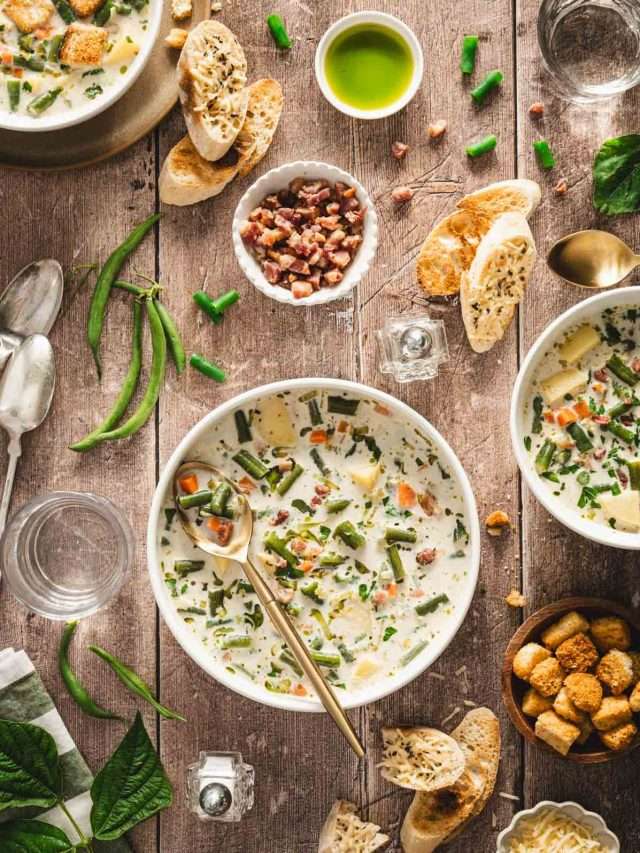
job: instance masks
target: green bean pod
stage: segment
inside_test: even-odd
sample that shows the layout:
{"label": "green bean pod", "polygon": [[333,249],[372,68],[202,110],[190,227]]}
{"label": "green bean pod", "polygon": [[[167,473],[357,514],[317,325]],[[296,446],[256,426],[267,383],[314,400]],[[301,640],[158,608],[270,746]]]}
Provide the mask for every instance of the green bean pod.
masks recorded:
{"label": "green bean pod", "polygon": [[68,658],[68,653],[72,638],[78,625],[77,620],[66,624],[61,640],[58,652],[58,664],[61,677],[69,694],[82,711],[92,717],[103,719],[122,719],[122,718],[97,704],[79,680],[71,667]]}
{"label": "green bean pod", "polygon": [[96,446],[100,441],[103,434],[113,429],[124,414],[137,388],[142,364],[142,307],[140,302],[134,302],[134,326],[131,361],[120,392],[110,412],[100,425],[81,440],[71,445],[69,449],[78,452],[85,452]]}
{"label": "green bean pod", "polygon": [[168,347],[175,365],[177,374],[181,374],[186,369],[186,355],[182,341],[178,330],[172,317],[166,308],[159,300],[155,300],[155,306],[160,318],[166,336]]}

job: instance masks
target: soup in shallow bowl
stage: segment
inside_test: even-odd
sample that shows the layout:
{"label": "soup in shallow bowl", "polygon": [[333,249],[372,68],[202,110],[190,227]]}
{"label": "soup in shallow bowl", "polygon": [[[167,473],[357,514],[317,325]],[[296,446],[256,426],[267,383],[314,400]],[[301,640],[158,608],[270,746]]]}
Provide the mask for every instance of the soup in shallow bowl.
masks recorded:
{"label": "soup in shallow bowl", "polygon": [[[415,678],[442,653],[461,625],[475,589],[479,562],[479,532],[476,507],[469,482],[456,456],[434,428],[410,408],[383,393],[359,384],[327,379],[306,379],[275,383],[238,396],[204,418],[179,445],[165,469],[154,498],[148,528],[149,569],[154,593],[163,615],[178,642],[205,671],[229,687],[257,701],[292,710],[319,711],[323,708],[262,610],[238,563],[220,561],[198,550],[182,530],[173,499],[173,475],[184,461],[201,461],[221,469],[246,493],[254,513],[254,530],[250,552],[346,707],[355,707],[387,695]],[[195,494],[194,521],[214,537],[233,535],[233,499],[223,506],[205,471],[193,466],[199,482],[184,482],[178,495]]]}

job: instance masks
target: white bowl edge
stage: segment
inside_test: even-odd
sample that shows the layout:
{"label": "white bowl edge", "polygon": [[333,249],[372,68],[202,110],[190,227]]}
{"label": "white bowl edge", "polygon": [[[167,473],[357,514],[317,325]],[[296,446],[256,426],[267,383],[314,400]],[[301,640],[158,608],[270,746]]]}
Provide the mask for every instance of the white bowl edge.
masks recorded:
{"label": "white bowl edge", "polygon": [[[301,307],[322,304],[347,297],[369,270],[378,246],[378,218],[372,201],[366,189],[355,177],[338,167],[319,161],[295,161],[272,169],[252,184],[239,201],[234,214],[232,225],[232,239],[236,258],[247,279],[262,293],[279,302]],[[362,244],[346,272],[342,282],[334,287],[323,288],[310,296],[298,299],[294,298],[289,290],[267,281],[257,261],[245,246],[240,234],[240,226],[251,210],[259,204],[266,195],[286,187],[290,181],[299,176],[321,178],[332,182],[339,181],[355,186],[359,199],[368,211],[365,218]]]}
{"label": "white bowl edge", "polygon": [[607,853],[620,853],[620,843],[618,838],[607,826],[602,816],[597,813],[587,810],[579,804],[573,801],[566,801],[559,803],[544,800],[529,809],[519,811],[513,818],[510,824],[498,835],[496,853],[507,853],[506,843],[511,837],[522,819],[535,815],[546,808],[552,808],[564,812],[573,819],[586,825],[600,836],[598,840],[607,846]]}
{"label": "white bowl edge", "polygon": [[564,331],[610,305],[640,304],[640,289],[636,287],[628,287],[597,294],[569,308],[553,321],[538,337],[527,354],[519,370],[512,393],[510,416],[510,429],[512,445],[520,471],[528,487],[544,508],[562,524],[574,532],[592,541],[608,546],[629,550],[640,550],[640,534],[614,530],[599,523],[580,518],[576,512],[565,507],[548,492],[533,471],[531,458],[524,448],[523,437],[528,431],[523,424],[523,407],[529,391],[532,376],[540,361],[552,343]]}
{"label": "white bowl edge", "polygon": [[175,470],[194,441],[209,429],[210,424],[255,399],[293,389],[316,388],[351,392],[375,399],[416,424],[433,440],[451,468],[461,488],[463,501],[470,528],[470,584],[467,599],[459,603],[456,618],[446,639],[429,646],[398,674],[369,692],[361,691],[351,700],[342,703],[345,708],[356,708],[380,699],[405,686],[421,674],[439,658],[457,634],[465,619],[473,598],[478,579],[480,559],[480,531],[476,502],[469,480],[457,456],[443,437],[424,417],[404,403],[384,392],[356,382],[327,378],[301,378],[274,382],[243,392],[217,407],[191,428],[179,443],[164,466],[153,497],[147,529],[147,567],[154,596],[162,616],[177,642],[198,666],[216,681],[238,693],[261,704],[287,710],[311,712],[321,712],[325,710],[318,701],[268,693],[247,680],[235,678],[219,667],[181,620],[171,602],[161,573],[157,551],[157,532],[165,497]]}

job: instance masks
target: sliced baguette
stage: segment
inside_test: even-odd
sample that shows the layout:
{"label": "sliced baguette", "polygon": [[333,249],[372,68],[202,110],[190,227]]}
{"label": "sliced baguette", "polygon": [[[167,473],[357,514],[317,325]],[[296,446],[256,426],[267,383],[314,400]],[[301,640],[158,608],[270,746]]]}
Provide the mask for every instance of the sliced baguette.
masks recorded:
{"label": "sliced baguette", "polygon": [[167,204],[182,206],[193,204],[218,195],[238,174],[245,175],[249,172],[248,163],[254,165],[264,156],[275,132],[282,107],[282,90],[276,80],[257,80],[248,88],[249,102],[246,118],[242,130],[229,152],[218,162],[209,162],[200,156],[189,136],[185,136],[169,153],[162,167],[159,184],[161,201]]}
{"label": "sliced baguette", "polygon": [[382,776],[389,781],[401,787],[419,791],[431,791],[452,785],[462,774],[465,766],[465,759],[461,748],[453,738],[445,733],[433,728],[422,727],[420,728],[383,728],[384,756],[380,764]]}
{"label": "sliced baguette", "polygon": [[245,87],[247,64],[241,45],[229,29],[217,21],[205,20],[190,32],[178,61],[178,77],[179,95],[188,132],[198,153],[207,160],[215,161],[223,157],[235,141],[245,119],[248,101],[248,91]]}
{"label": "sliced baguette", "polygon": [[463,320],[469,342],[474,351],[481,353],[490,350],[504,335],[526,290],[536,257],[536,251],[533,236],[526,220],[521,213],[506,213],[496,218],[489,232],[483,239],[468,271],[461,276],[461,304]]}
{"label": "sliced baguette", "polygon": [[417,276],[419,284],[429,296],[448,296],[458,293],[462,274],[469,269],[481,240],[488,232],[491,226],[490,218],[468,210],[457,210],[440,221],[429,234],[424,242],[417,259]]}
{"label": "sliced baguette", "polygon": [[519,212],[528,219],[539,205],[541,197],[540,186],[534,181],[523,179],[516,179],[497,182],[465,196],[457,203],[457,208],[467,210],[488,216],[493,219],[500,214],[508,212]]}
{"label": "sliced baguette", "polygon": [[335,802],[325,822],[320,834],[318,853],[372,853],[389,843],[389,837],[379,832],[380,827],[375,824],[362,821],[358,816],[356,806],[349,802],[341,800]]}

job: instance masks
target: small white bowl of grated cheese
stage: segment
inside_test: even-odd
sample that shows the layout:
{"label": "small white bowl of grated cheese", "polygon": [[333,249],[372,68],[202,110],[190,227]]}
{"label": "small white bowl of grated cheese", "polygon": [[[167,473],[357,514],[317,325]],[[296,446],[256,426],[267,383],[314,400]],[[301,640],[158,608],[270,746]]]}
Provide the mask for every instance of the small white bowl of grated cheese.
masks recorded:
{"label": "small white bowl of grated cheese", "polygon": [[602,817],[596,813],[587,811],[581,806],[574,802],[557,803],[549,801],[541,801],[534,808],[522,811],[515,815],[510,825],[499,834],[497,841],[497,853],[620,853],[620,841],[607,827]]}

